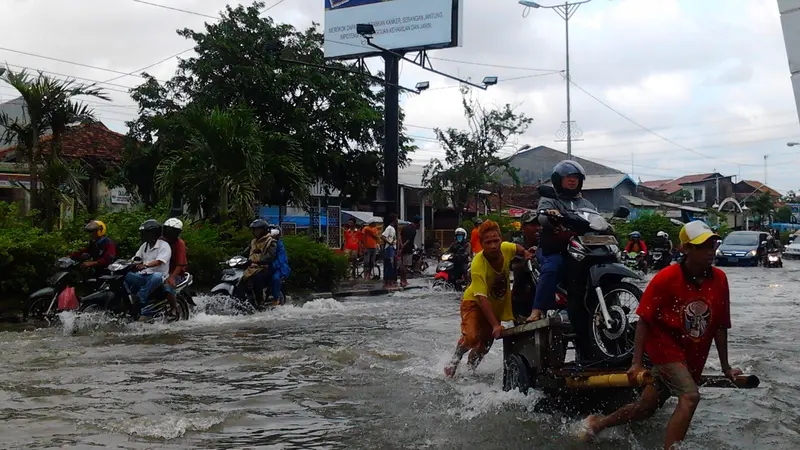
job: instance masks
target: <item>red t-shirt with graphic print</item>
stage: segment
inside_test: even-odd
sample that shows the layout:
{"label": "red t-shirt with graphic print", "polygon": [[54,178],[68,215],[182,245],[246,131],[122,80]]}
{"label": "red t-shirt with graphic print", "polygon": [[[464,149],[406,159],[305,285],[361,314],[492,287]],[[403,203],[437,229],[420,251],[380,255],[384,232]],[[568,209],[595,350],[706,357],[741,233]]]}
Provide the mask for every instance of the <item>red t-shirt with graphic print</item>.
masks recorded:
{"label": "red t-shirt with graphic print", "polygon": [[727,329],[731,328],[729,287],[726,274],[717,268],[711,267],[706,277],[701,277],[699,285],[687,277],[681,264],[674,264],[660,271],[651,281],[644,292],[636,314],[649,325],[649,332],[645,345],[645,351],[655,365],[677,362],[685,362],[695,381],[699,382],[714,338],[718,329]]}

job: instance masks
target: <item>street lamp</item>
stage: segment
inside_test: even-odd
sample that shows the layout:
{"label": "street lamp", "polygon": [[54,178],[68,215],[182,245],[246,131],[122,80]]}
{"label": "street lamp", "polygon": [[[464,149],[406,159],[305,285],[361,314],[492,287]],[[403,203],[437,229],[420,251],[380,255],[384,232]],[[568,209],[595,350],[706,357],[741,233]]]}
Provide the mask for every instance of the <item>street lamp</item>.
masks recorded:
{"label": "street lamp", "polygon": [[538,8],[553,9],[565,22],[566,46],[566,69],[565,73],[566,85],[566,95],[567,111],[566,132],[567,150],[568,158],[572,158],[572,130],[571,115],[570,86],[571,82],[570,73],[569,44],[569,20],[581,5],[589,2],[593,0],[586,0],[570,3],[566,2],[560,5],[544,6],[536,2],[529,0],[519,0],[519,4],[531,8],[540,9]]}

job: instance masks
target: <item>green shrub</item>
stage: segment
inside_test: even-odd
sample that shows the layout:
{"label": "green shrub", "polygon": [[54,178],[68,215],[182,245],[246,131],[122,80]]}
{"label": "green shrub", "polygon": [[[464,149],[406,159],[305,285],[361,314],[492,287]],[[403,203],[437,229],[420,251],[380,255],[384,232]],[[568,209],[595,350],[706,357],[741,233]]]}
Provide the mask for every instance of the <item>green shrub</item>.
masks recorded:
{"label": "green shrub", "polygon": [[614,223],[615,230],[620,242],[620,246],[624,248],[628,241],[628,236],[631,232],[636,231],[640,232],[645,243],[649,245],[654,239],[659,231],[664,231],[668,233],[673,245],[677,246],[679,242],[679,236],[680,227],[672,223],[669,219],[662,215],[655,213],[646,213],[627,223]]}
{"label": "green shrub", "polygon": [[[57,259],[86,244],[87,238],[83,228],[90,217],[84,214],[79,215],[60,230],[48,233],[35,226],[30,216],[21,216],[16,205],[0,202],[0,297],[25,297],[32,291],[44,286],[47,279],[54,271],[54,264]],[[239,228],[235,223],[217,224],[199,223],[193,224],[186,218],[182,236],[187,246],[189,269],[196,281],[195,286],[200,290],[207,289],[219,282],[222,268],[219,263],[244,250],[252,238],[250,230]],[[284,240],[292,271],[287,288],[292,291],[305,290],[328,291],[347,274],[348,264],[345,257],[303,236],[286,236]],[[139,209],[130,211],[102,213],[90,218],[104,221],[108,228],[108,236],[117,243],[119,257],[128,258],[133,256],[140,245],[139,226],[145,219],[154,218],[163,221],[167,218],[166,208],[157,208],[149,211]]]}
{"label": "green shrub", "polygon": [[347,276],[349,268],[348,260],[344,255],[333,252],[326,246],[303,236],[287,236],[283,238],[292,272],[286,287],[291,291],[299,290],[306,291],[312,286],[317,290],[328,291],[340,280]]}

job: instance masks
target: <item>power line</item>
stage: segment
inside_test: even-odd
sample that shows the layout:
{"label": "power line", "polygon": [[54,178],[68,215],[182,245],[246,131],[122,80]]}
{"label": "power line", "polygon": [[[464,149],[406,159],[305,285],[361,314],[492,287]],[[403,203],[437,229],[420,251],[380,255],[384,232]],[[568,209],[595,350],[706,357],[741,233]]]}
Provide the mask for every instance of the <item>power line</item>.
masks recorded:
{"label": "power line", "polygon": [[742,164],[734,163],[701,153],[693,149],[680,144],[642,125],[629,117],[618,111],[609,105],[590,93],[580,86],[570,80],[570,83],[590,97],[616,114],[647,132],[675,146],[708,159],[716,160],[730,164],[733,164],[745,166],[757,166],[750,164]]}
{"label": "power line", "polygon": [[276,3],[271,6],[266,8],[265,11],[268,11],[278,6],[284,2],[286,0],[278,0]]}
{"label": "power line", "polygon": [[[64,74],[47,70],[29,67],[10,63],[6,63],[8,66],[15,67],[22,69],[45,73],[53,75],[59,76],[92,82],[97,84],[101,84],[129,89],[132,89],[132,87],[108,82],[104,82],[88,78],[71,75]],[[118,91],[121,92],[127,93],[127,91]],[[113,89],[105,88],[111,90]]]}
{"label": "power line", "polygon": [[135,74],[137,74],[158,65],[177,57],[193,49],[192,47],[188,49],[184,50],[154,63],[144,67],[131,72],[126,75],[120,75],[104,82],[104,83],[108,83],[110,81],[115,81],[126,76],[140,76]]}
{"label": "power line", "polygon": [[131,0],[134,2],[155,7],[161,8],[193,15],[209,18],[216,20],[220,20],[218,16],[212,16],[201,13],[196,12],[182,9],[160,4],[148,2],[143,0]]}

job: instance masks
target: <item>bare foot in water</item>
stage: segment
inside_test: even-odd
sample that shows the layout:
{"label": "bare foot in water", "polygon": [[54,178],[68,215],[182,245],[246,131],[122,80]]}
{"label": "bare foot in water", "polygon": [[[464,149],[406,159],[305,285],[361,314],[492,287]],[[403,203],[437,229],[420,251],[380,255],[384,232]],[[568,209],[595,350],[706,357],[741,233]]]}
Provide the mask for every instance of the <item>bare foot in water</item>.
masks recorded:
{"label": "bare foot in water", "polygon": [[455,375],[457,366],[452,364],[445,367],[444,371],[447,378],[453,378]]}
{"label": "bare foot in water", "polygon": [[601,416],[596,416],[592,415],[594,416],[589,416],[582,422],[579,434],[579,439],[584,442],[588,442],[593,441],[599,431],[599,421],[601,418]]}

